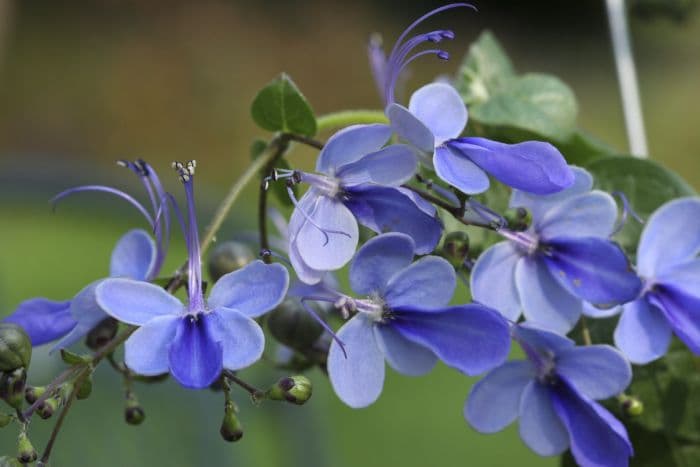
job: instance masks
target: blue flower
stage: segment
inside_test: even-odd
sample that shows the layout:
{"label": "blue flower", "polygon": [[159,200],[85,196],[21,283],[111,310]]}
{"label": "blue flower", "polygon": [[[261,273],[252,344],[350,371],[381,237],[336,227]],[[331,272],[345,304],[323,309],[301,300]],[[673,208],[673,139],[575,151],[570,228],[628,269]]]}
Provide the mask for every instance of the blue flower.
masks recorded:
{"label": "blue flower", "polygon": [[[166,196],[157,174],[146,162],[139,160],[135,162],[120,161],[119,164],[128,168],[136,174],[147,189],[153,210],[152,214],[130,195],[114,188],[100,185],[81,186],[64,191],[51,200],[54,204],[72,194],[83,192],[101,192],[116,196],[128,202],[143,214],[156,236],[156,242],[145,230],[135,229],[128,232],[117,242],[111,256],[109,277],[126,277],[136,280],[146,281],[154,279],[160,271],[166,254],[170,227]],[[94,291],[103,278],[88,285],[69,301],[54,301],[43,298],[34,298],[21,303],[16,310],[2,321],[18,324],[24,328],[30,337],[33,347],[60,339],[54,349],[66,347],[78,341],[99,323],[108,317],[99,307],[95,301]]]}
{"label": "blue flower", "polygon": [[144,375],[157,375],[169,372],[184,386],[190,388],[203,388],[209,386],[220,374],[223,368],[237,370],[250,365],[261,357],[264,347],[264,336],[260,327],[253,319],[272,309],[282,301],[287,290],[289,279],[287,270],[279,264],[267,265],[260,261],[256,261],[239,270],[222,276],[212,288],[209,298],[205,300],[202,285],[201,259],[193,189],[194,162],[176,165],[185,187],[188,212],[187,226],[183,225],[188,251],[188,303],[184,304],[162,288],[150,283],[121,278],[105,280],[97,286],[95,294],[98,305],[110,315],[122,322],[141,327],[125,342],[125,363],[134,372]]}
{"label": "blue flower", "polygon": [[417,165],[416,157],[412,149],[404,145],[384,146],[391,136],[391,129],[386,124],[352,126],[338,132],[330,138],[319,155],[315,174],[295,171],[286,174],[292,181],[308,183],[311,187],[296,205],[289,224],[289,252],[290,260],[300,280],[312,284],[320,281],[325,272],[342,268],[352,257],[358,245],[358,222],[377,232],[395,231],[405,233],[413,238],[418,253],[427,253],[433,250],[440,238],[442,226],[436,215],[435,208],[410,191],[399,186],[414,175]]}
{"label": "blue flower", "polygon": [[592,190],[592,178],[586,171],[575,167],[576,180],[573,186],[556,195],[540,196],[514,191],[509,205],[524,207],[531,211],[533,222],[526,232],[513,232],[503,229],[498,232],[509,240],[488,248],[478,259],[471,274],[471,288],[474,299],[498,310],[514,322],[523,313],[528,321],[541,327],[565,334],[576,324],[583,309],[583,300],[601,306],[623,303],[635,298],[642,286],[620,247],[607,238],[613,233],[617,212],[615,203],[610,195],[597,190]]}
{"label": "blue flower", "polygon": [[415,245],[411,237],[398,233],[388,233],[373,238],[360,248],[350,268],[350,283],[356,293],[368,297],[363,299],[354,299],[336,292],[335,297],[329,297],[348,314],[356,313],[339,331],[330,348],[327,365],[330,380],[335,391],[346,404],[354,408],[364,407],[374,402],[382,391],[386,362],[399,373],[415,376],[422,375],[430,371],[438,359],[469,375],[479,374],[503,362],[507,357],[510,345],[508,324],[498,313],[480,305],[448,306],[456,285],[455,271],[446,260],[433,256],[425,256],[412,264]]}
{"label": "blue flower", "polygon": [[433,168],[441,179],[465,193],[474,194],[486,191],[489,186],[489,175],[509,186],[521,190],[539,194],[548,194],[560,191],[573,183],[573,174],[560,152],[548,142],[528,141],[516,144],[506,144],[479,137],[459,137],[464,130],[468,120],[467,108],[458,92],[448,83],[438,82],[425,85],[413,93],[407,107],[396,103],[394,93],[397,80],[407,65],[417,58],[426,55],[434,55],[442,59],[449,59],[447,52],[440,49],[426,49],[411,55],[418,46],[427,43],[435,44],[455,38],[451,30],[437,30],[407,38],[408,34],[423,21],[439,12],[456,7],[473,7],[463,2],[444,6],[428,13],[413,23],[402,33],[387,59],[376,41],[370,45],[370,59],[372,70],[386,104],[386,113],[395,132],[418,150],[424,163]]}
{"label": "blue flower", "polygon": [[464,408],[464,417],[479,432],[492,433],[502,430],[519,417],[520,437],[533,451],[542,456],[560,455],[569,447],[578,464],[583,467],[626,467],[633,452],[625,427],[611,413],[594,401],[618,395],[629,385],[632,375],[630,365],[620,352],[608,345],[577,347],[568,339],[549,332],[516,325],[512,332],[527,356],[526,361],[510,361],[490,372],[472,388]]}
{"label": "blue flower", "polygon": [[645,364],[666,354],[673,332],[696,354],[700,354],[700,259],[696,258],[700,250],[700,198],[683,198],[669,202],[658,209],[651,217],[642,234],[637,252],[637,269],[645,285],[636,300],[622,306],[623,311],[614,335],[615,343],[633,363]]}

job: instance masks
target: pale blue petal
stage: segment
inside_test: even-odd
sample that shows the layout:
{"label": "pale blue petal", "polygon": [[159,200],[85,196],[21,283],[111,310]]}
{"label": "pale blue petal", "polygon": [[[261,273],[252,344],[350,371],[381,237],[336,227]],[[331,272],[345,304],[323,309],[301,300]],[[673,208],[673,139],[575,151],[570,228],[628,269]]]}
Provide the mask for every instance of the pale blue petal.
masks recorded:
{"label": "pale blue petal", "polygon": [[464,416],[474,429],[482,433],[492,433],[500,431],[509,425],[518,417],[521,397],[526,385],[535,377],[532,365],[526,361],[510,361],[491,371],[473,386],[464,407]]}
{"label": "pale blue petal", "polygon": [[145,280],[149,278],[156,261],[157,252],[154,240],[143,230],[139,229],[135,229],[130,231],[120,238],[111,255],[110,272],[110,277],[123,277],[138,280]]}
{"label": "pale blue petal", "polygon": [[259,360],[263,354],[265,343],[264,333],[259,325],[250,317],[232,309],[218,308],[208,316],[211,320],[211,331],[213,339],[221,344],[223,349],[223,367],[230,370],[238,370],[249,366]]}
{"label": "pale blue petal", "polygon": [[379,150],[390,138],[392,131],[390,126],[382,124],[372,124],[368,125],[356,125],[345,128],[335,133],[326,143],[320,153],[317,162],[316,171],[329,174],[334,172],[342,166],[356,161],[365,155]]}
{"label": "pale blue petal", "polygon": [[563,334],[571,330],[579,319],[582,308],[581,300],[575,297],[560,285],[550,272],[546,264],[541,260],[528,257],[523,257],[517,264],[515,274],[516,284],[525,316],[528,321],[542,328]]}
{"label": "pale blue petal", "polygon": [[182,303],[175,297],[167,292],[161,287],[146,282],[127,279],[106,279],[95,290],[96,300],[101,309],[116,319],[125,323],[139,326],[144,324],[156,317],[166,315],[178,315],[183,313],[184,308]]}
{"label": "pale blue petal", "polygon": [[410,265],[414,255],[415,244],[409,236],[399,233],[386,233],[373,238],[366,242],[358,251],[350,267],[349,277],[351,286],[355,294],[368,295],[374,292],[383,293],[386,285],[391,277],[399,271]]}
{"label": "pale blue petal", "polygon": [[393,308],[405,306],[426,308],[446,306],[452,298],[456,285],[456,276],[453,268],[445,259],[434,256],[426,256],[415,262],[392,277],[386,288],[385,299],[388,305]]}
{"label": "pale blue petal", "polygon": [[591,191],[593,184],[593,179],[590,173],[583,169],[575,166],[570,166],[574,176],[574,181],[571,186],[557,193],[546,195],[538,195],[518,190],[513,190],[509,205],[511,207],[524,207],[530,210],[535,221],[543,217],[544,213],[550,209],[559,205],[563,200]]}
{"label": "pale blue petal", "polygon": [[672,335],[671,327],[661,311],[650,305],[645,299],[641,298],[633,302],[623,305],[623,311],[614,333],[615,344],[625,355],[630,361],[636,364],[645,364],[657,359],[665,354],[670,344]]}
{"label": "pale blue petal", "polygon": [[310,268],[302,259],[299,254],[297,249],[296,244],[292,243],[289,250],[289,256],[290,262],[299,280],[307,284],[312,285],[318,284],[322,279],[326,273],[326,271],[321,271]]}
{"label": "pale blue petal", "polygon": [[13,313],[4,318],[1,322],[14,324],[23,328],[30,339],[32,346],[38,346],[57,339],[67,334],[77,323],[70,311],[71,301],[56,302],[43,298],[34,298],[21,303]]}
{"label": "pale blue petal", "polygon": [[243,268],[225,275],[216,282],[211,291],[208,302],[212,308],[222,307],[235,309],[247,316],[255,318],[273,309],[283,300],[289,285],[289,275],[285,267],[279,264],[267,264],[257,259]]}
{"label": "pale blue petal", "polygon": [[108,316],[105,312],[99,305],[96,298],[96,290],[98,286],[102,284],[105,280],[97,280],[85,287],[72,299],[70,307],[70,313],[77,323],[68,334],[63,337],[52,349],[51,352],[67,347],[82,339],[89,332],[99,323]]}
{"label": "pale blue petal", "polygon": [[513,336],[519,343],[523,344],[536,351],[545,354],[549,353],[554,354],[564,351],[575,346],[575,342],[566,337],[550,331],[533,326],[528,323],[521,323],[512,327],[512,332]]}
{"label": "pale blue petal", "polygon": [[630,364],[624,356],[619,351],[608,345],[591,345],[582,347],[574,347],[557,353],[556,368],[557,373],[566,378],[579,392],[592,399],[606,399],[621,393],[629,386],[632,378],[632,372]]}
{"label": "pale blue petal", "polygon": [[336,174],[345,188],[365,183],[370,183],[389,186],[398,186],[410,180],[416,172],[418,163],[416,153],[407,145],[396,144],[384,148],[376,152],[371,153],[352,163],[344,166]]}
{"label": "pale blue petal", "polygon": [[377,400],[382,391],[385,373],[384,357],[376,341],[372,327],[375,325],[360,313],[342,326],[337,335],[345,347],[346,355],[335,340],[331,344],[328,356],[327,367],[330,380],[335,392],[344,403],[353,408],[360,408],[368,406]]}
{"label": "pale blue petal", "polygon": [[433,164],[437,175],[444,181],[466,194],[477,194],[486,191],[489,187],[490,183],[487,174],[479,167],[465,156],[452,151],[449,147],[444,145],[436,148],[433,160]]}
{"label": "pale blue petal", "polygon": [[467,108],[463,100],[455,88],[446,83],[430,83],[420,88],[413,93],[410,99],[408,109],[414,115],[430,130],[434,137],[436,146],[449,139],[458,137],[462,132],[467,124],[468,116]]}
{"label": "pale blue petal", "polygon": [[681,263],[668,268],[661,274],[656,277],[655,283],[669,286],[682,291],[687,294],[691,295],[696,294],[700,291],[700,259],[694,259],[685,263]]}
{"label": "pale blue petal", "polygon": [[569,445],[569,439],[568,432],[554,409],[548,389],[535,381],[531,381],[524,389],[520,403],[519,433],[526,445],[539,455],[544,456],[552,456],[562,454]]}
{"label": "pale blue petal", "polygon": [[403,140],[411,144],[421,151],[432,156],[435,145],[435,140],[431,131],[405,107],[395,103],[393,103],[386,107],[385,113],[390,120],[392,128],[399,136]]}
{"label": "pale blue petal", "polygon": [[640,275],[647,277],[653,277],[664,272],[666,268],[692,260],[700,251],[700,198],[693,197],[674,200],[663,205],[648,220],[641,237],[637,252],[637,264]]}
{"label": "pale blue petal", "polygon": [[222,343],[217,341],[213,329],[213,319],[211,315],[199,314],[196,319],[185,318],[178,320],[175,336],[169,348],[168,353],[170,370],[174,378],[184,387],[194,389],[201,389],[210,386],[219,376],[223,367],[223,356]]}
{"label": "pale blue petal", "polygon": [[583,303],[582,313],[586,316],[594,318],[606,318],[614,316],[618,314],[622,311],[622,307],[620,305],[612,306],[596,306],[587,302]]}
{"label": "pale blue petal", "polygon": [[402,374],[412,376],[420,376],[430,372],[437,362],[438,358],[434,353],[425,347],[406,338],[390,324],[374,326],[375,339],[387,362],[394,370]]}
{"label": "pale blue petal", "polygon": [[501,242],[489,248],[480,255],[471,272],[471,290],[473,299],[498,311],[509,320],[516,321],[521,313],[520,300],[515,279],[515,271],[517,263],[521,256],[517,249],[509,242]]}
{"label": "pale blue petal", "polygon": [[135,331],[128,339],[125,344],[125,363],[129,369],[140,375],[151,376],[167,373],[169,369],[169,348],[175,336],[178,325],[182,318],[174,315],[165,315],[153,319]]}
{"label": "pale blue petal", "polygon": [[548,210],[542,217],[535,222],[535,229],[544,241],[561,236],[571,237],[609,237],[613,232],[617,217],[617,206],[613,198],[608,194],[598,190],[569,198]]}

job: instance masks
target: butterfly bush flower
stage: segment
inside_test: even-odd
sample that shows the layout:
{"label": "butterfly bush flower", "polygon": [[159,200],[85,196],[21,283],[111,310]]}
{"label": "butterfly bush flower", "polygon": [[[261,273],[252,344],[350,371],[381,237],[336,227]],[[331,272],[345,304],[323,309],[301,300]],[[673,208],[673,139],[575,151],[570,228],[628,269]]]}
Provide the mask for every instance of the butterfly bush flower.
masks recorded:
{"label": "butterfly bush flower", "polygon": [[311,284],[319,282],[326,272],[342,268],[352,257],[358,245],[358,222],[378,233],[389,231],[401,232],[413,237],[418,253],[424,254],[433,250],[440,238],[442,226],[436,216],[435,208],[409,190],[399,187],[414,175],[417,165],[415,153],[406,145],[392,145],[383,147],[391,137],[391,128],[386,125],[376,124],[351,126],[338,132],[330,138],[319,154],[315,173],[291,171],[283,175],[290,179],[291,183],[302,182],[309,184],[310,188],[298,202],[289,222],[289,258],[300,280]]}
{"label": "butterfly bush flower", "polygon": [[444,6],[428,13],[409,26],[398,39],[387,59],[376,40],[370,44],[370,61],[375,79],[379,80],[379,86],[386,105],[386,114],[395,132],[418,150],[424,163],[433,168],[441,179],[467,194],[474,194],[486,191],[489,186],[489,175],[509,186],[521,190],[539,194],[548,194],[560,191],[573,183],[573,174],[560,152],[551,144],[538,141],[528,141],[516,144],[506,144],[479,137],[460,137],[466,126],[468,119],[467,107],[458,92],[448,83],[438,82],[425,85],[412,94],[407,108],[395,101],[396,82],[407,65],[417,58],[426,55],[434,55],[445,60],[449,58],[448,53],[440,49],[428,49],[412,54],[418,46],[428,43],[436,44],[455,38],[451,30],[437,30],[407,38],[410,32],[426,19],[441,11],[458,7],[472,7],[464,2]]}
{"label": "butterfly bush flower", "polygon": [[185,188],[188,215],[187,226],[183,226],[188,252],[188,301],[186,305],[157,285],[125,278],[104,280],[96,289],[97,304],[108,314],[122,322],[141,327],[125,342],[125,363],[133,372],[149,376],[170,372],[181,385],[190,388],[204,388],[214,382],[223,369],[236,370],[249,366],[261,357],[264,346],[263,331],[253,319],[276,307],[284,298],[289,282],[287,270],[279,264],[267,265],[260,261],[256,261],[239,270],[222,276],[213,287],[208,299],[204,298],[197,222],[195,213],[193,183],[195,163],[191,162],[186,165],[175,164]]}
{"label": "butterfly bush flower", "polygon": [[681,198],[665,204],[652,215],[642,234],[637,252],[637,267],[644,286],[636,300],[624,305],[622,314],[614,334],[616,344],[633,363],[645,364],[666,354],[673,332],[696,354],[700,354],[700,260],[697,256],[700,251],[700,198]]}
{"label": "butterfly bush flower", "polygon": [[[132,205],[145,217],[155,234],[156,241],[145,230],[135,229],[130,231],[120,238],[112,252],[109,277],[125,277],[140,281],[147,281],[156,278],[161,269],[166,255],[169,232],[168,208],[165,204],[165,193],[156,172],[145,161],[139,160],[135,162],[120,161],[119,164],[130,169],[138,176],[148,192],[152,207],[152,213],[127,193],[111,187],[96,185],[80,186],[65,191],[56,196],[51,202],[56,203],[66,197],[79,192],[101,192],[116,196]],[[69,346],[82,338],[99,323],[109,317],[99,307],[95,301],[95,289],[103,279],[91,283],[79,292],[73,299],[66,301],[54,301],[43,298],[34,298],[21,303],[15,312],[3,320],[16,324],[24,328],[30,337],[32,345],[36,346],[61,339],[54,348],[61,348]]]}
{"label": "butterfly bush flower", "polygon": [[507,358],[510,342],[507,322],[496,312],[481,305],[448,306],[456,285],[454,268],[445,260],[435,256],[426,256],[412,263],[416,245],[410,237],[399,233],[388,233],[373,238],[360,248],[350,267],[350,283],[354,291],[367,298],[356,299],[337,293],[326,298],[342,306],[346,313],[356,314],[342,326],[330,347],[327,366],[333,388],[343,402],[355,408],[368,406],[378,398],[383,386],[386,362],[399,373],[415,376],[422,375],[430,371],[438,359],[469,375],[479,374],[502,363]]}
{"label": "butterfly bush flower", "polygon": [[602,306],[623,303],[635,298],[642,286],[620,247],[608,239],[613,232],[617,215],[616,204],[610,195],[592,188],[592,176],[581,168],[574,168],[576,179],[573,186],[555,195],[539,196],[514,190],[510,203],[510,207],[525,207],[531,211],[533,223],[525,232],[513,232],[506,229],[498,230],[507,240],[488,248],[478,259],[471,273],[471,288],[474,300],[496,309],[509,319],[515,322],[522,312],[528,321],[541,327],[564,334],[572,329],[584,309],[584,301]]}
{"label": "butterfly bush flower", "polygon": [[519,418],[520,435],[525,444],[541,456],[560,455],[569,447],[578,465],[585,467],[627,467],[633,450],[624,425],[595,400],[607,399],[620,393],[629,385],[632,375],[630,365],[620,352],[607,345],[576,347],[571,340],[543,330],[516,325],[513,330],[514,338],[521,346],[527,357],[525,361],[510,361],[488,373],[474,385],[465,404],[464,417],[480,433],[493,433],[503,429]]}

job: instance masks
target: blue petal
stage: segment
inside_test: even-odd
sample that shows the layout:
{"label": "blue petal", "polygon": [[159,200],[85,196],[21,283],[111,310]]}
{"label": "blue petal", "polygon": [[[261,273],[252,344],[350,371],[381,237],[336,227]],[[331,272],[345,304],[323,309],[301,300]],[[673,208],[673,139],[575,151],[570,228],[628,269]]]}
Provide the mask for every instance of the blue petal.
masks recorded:
{"label": "blue petal", "polygon": [[593,304],[608,305],[623,303],[630,301],[636,298],[641,290],[642,284],[621,248],[616,244],[606,239],[589,237],[583,238],[560,237],[547,243],[551,254],[544,254],[544,259],[552,274],[561,285],[574,295]]}
{"label": "blue petal", "polygon": [[492,433],[500,431],[513,422],[518,416],[521,397],[526,386],[534,377],[533,367],[528,361],[510,361],[491,371],[472,387],[464,408],[464,417],[476,430],[482,433]]}
{"label": "blue petal", "polygon": [[418,309],[420,302],[409,308],[394,309],[392,326],[406,338],[431,350],[445,363],[469,375],[477,375],[498,366],[506,360],[510,346],[510,337],[508,324],[500,314],[486,307],[474,304],[435,309],[429,311]]}
{"label": "blue petal", "polygon": [[620,305],[612,306],[596,306],[587,302],[583,303],[582,313],[586,316],[594,318],[606,318],[614,316],[618,314],[622,311],[622,307]]}
{"label": "blue petal", "polygon": [[679,289],[668,286],[657,286],[657,291],[648,294],[650,303],[661,310],[675,333],[689,348],[694,354],[700,354],[700,296],[696,294],[692,295]]}
{"label": "blue petal", "polygon": [[682,263],[666,268],[664,272],[656,277],[655,283],[671,287],[682,291],[688,294],[692,295],[696,294],[700,285],[700,259],[694,259],[684,263]]}
{"label": "blue petal", "polygon": [[417,160],[416,153],[409,147],[405,145],[395,144],[369,154],[350,164],[343,166],[336,174],[345,188],[365,183],[372,183],[381,185],[398,186],[410,180],[417,171]]}
{"label": "blue petal", "polygon": [[575,342],[568,338],[552,332],[539,328],[533,326],[527,323],[524,323],[513,326],[512,331],[514,338],[518,341],[525,344],[539,353],[549,353],[556,354],[567,350],[575,346]]}
{"label": "blue petal", "polygon": [[551,456],[561,454],[569,445],[569,437],[566,429],[554,409],[548,389],[535,381],[531,381],[523,392],[520,405],[519,433],[526,445],[539,455],[544,456]]}
{"label": "blue petal", "polygon": [[692,259],[700,252],[700,198],[682,198],[666,203],[651,216],[641,236],[637,252],[637,264],[640,275],[647,277],[654,277],[663,272],[667,268]]}
{"label": "blue petal", "polygon": [[388,141],[391,136],[392,131],[390,126],[382,124],[373,124],[369,125],[356,125],[345,128],[335,133],[326,143],[320,153],[317,161],[316,172],[333,173],[342,166],[356,161],[367,154],[377,151]]}
{"label": "blue petal", "polygon": [[216,340],[216,334],[213,328],[212,315],[200,314],[195,318],[189,316],[179,319],[176,333],[168,352],[170,369],[173,376],[182,386],[194,389],[208,388],[219,376],[223,367],[223,356],[222,343]]}
{"label": "blue petal", "polygon": [[385,372],[384,358],[380,349],[377,344],[372,327],[375,325],[362,314],[358,314],[342,326],[336,336],[344,343],[346,355],[335,340],[331,344],[328,356],[327,367],[330,380],[335,392],[342,401],[349,406],[355,408],[365,407],[376,401],[381,393],[383,385]]}
{"label": "blue petal", "polygon": [[108,316],[99,305],[96,299],[96,289],[104,280],[98,280],[90,284],[81,290],[71,301],[70,310],[71,316],[78,322],[67,335],[66,335],[52,348],[51,352],[67,347],[80,340],[99,323]]}
{"label": "blue petal", "polygon": [[71,301],[57,302],[42,298],[34,298],[21,303],[13,313],[3,319],[2,322],[15,324],[23,328],[29,336],[32,346],[38,346],[57,339],[68,333],[77,323],[70,313]]}
{"label": "blue petal", "polygon": [[428,349],[407,339],[390,324],[386,325],[378,325],[374,326],[374,331],[377,344],[384,355],[388,364],[396,371],[402,374],[412,376],[420,376],[429,372],[434,366],[438,359],[436,355]]}
{"label": "blue petal", "polygon": [[299,254],[296,245],[292,243],[289,249],[289,256],[290,262],[299,280],[310,285],[315,285],[319,283],[325,275],[326,271],[319,271],[309,267],[303,260]]}
{"label": "blue petal", "polygon": [[590,191],[593,185],[593,178],[591,174],[582,168],[571,166],[570,167],[574,175],[574,181],[571,186],[557,193],[546,195],[538,195],[518,190],[513,190],[509,205],[511,207],[524,207],[530,210],[535,221],[543,217],[544,213],[556,206],[566,199],[580,195]]}
{"label": "blue petal", "polygon": [[459,154],[468,159],[503,183],[516,189],[542,195],[560,192],[574,184],[575,175],[560,152],[551,144],[538,141],[529,141],[516,144],[505,144],[484,138],[468,137],[449,141],[447,145],[452,151]]}
{"label": "blue petal", "polygon": [[236,271],[227,274],[221,277],[212,288],[208,301],[212,309],[222,307],[235,309],[244,315],[255,318],[271,310],[278,305],[284,298],[289,285],[289,275],[285,267],[279,264],[272,264],[268,265],[261,261],[257,260]]}
{"label": "blue petal", "polygon": [[447,145],[443,145],[436,148],[433,160],[433,164],[437,175],[444,181],[457,188],[464,193],[469,194],[477,194],[486,191],[489,187],[490,183],[487,174],[477,165],[464,155],[452,150]]}
{"label": "blue petal", "polygon": [[456,285],[456,276],[453,268],[445,259],[435,256],[425,256],[393,276],[387,285],[384,299],[391,308],[395,308],[404,306],[425,308],[446,306],[452,298]]}
{"label": "blue petal", "polygon": [[431,83],[420,88],[413,93],[410,99],[408,109],[414,115],[430,130],[434,137],[436,146],[449,139],[458,137],[462,132],[467,124],[468,116],[467,108],[463,100],[455,88],[446,83]]}
{"label": "blue petal", "polygon": [[579,319],[582,308],[581,300],[575,297],[560,285],[550,272],[544,261],[538,258],[523,257],[517,264],[515,274],[516,284],[521,301],[523,311],[527,321],[545,329],[564,334],[571,330]]}
{"label": "blue petal", "polygon": [[176,334],[178,326],[183,319],[173,315],[165,315],[153,319],[135,331],[128,339],[125,344],[125,363],[129,369],[140,375],[151,376],[167,373],[169,369],[169,348]]}
{"label": "blue petal", "polygon": [[144,324],[156,317],[166,315],[178,315],[184,312],[183,304],[175,297],[167,292],[163,288],[146,282],[127,279],[106,279],[95,289],[96,301],[102,310],[116,319],[125,323],[139,326]]}
{"label": "blue petal", "polygon": [[120,238],[112,253],[110,267],[110,277],[124,277],[137,280],[145,280],[149,278],[156,261],[156,247],[154,241],[146,232],[140,229],[135,229],[130,231]]}
{"label": "blue petal", "polygon": [[223,308],[218,308],[208,316],[211,322],[211,331],[213,339],[221,344],[223,349],[223,367],[230,370],[238,370],[249,366],[261,358],[264,348],[265,341],[263,332],[259,325],[250,317],[235,310]]}
{"label": "blue petal", "polygon": [[574,347],[557,353],[556,368],[557,373],[564,377],[581,393],[592,399],[605,399],[619,394],[629,386],[632,376],[631,366],[624,356],[617,350],[607,345],[591,345],[583,347]]}
{"label": "blue petal", "polygon": [[586,466],[627,467],[633,451],[624,426],[605,409],[601,406],[579,393],[563,380],[556,388],[551,390],[552,400],[556,412],[568,431],[570,436],[571,452],[579,465]]}
{"label": "blue petal", "polygon": [[521,313],[520,300],[515,279],[515,270],[517,263],[521,256],[517,249],[509,242],[501,242],[491,247],[480,255],[471,272],[471,290],[473,299],[498,311],[509,320],[516,321]]}
{"label": "blue petal", "polygon": [[672,332],[671,328],[663,313],[658,309],[649,304],[645,298],[641,298],[633,302],[623,305],[623,311],[614,333],[615,344],[626,356],[632,362],[636,364],[645,364],[657,359],[665,354],[671,342]]}
{"label": "blue petal", "polygon": [[307,213],[313,223],[307,220],[301,227],[293,240],[303,262],[314,270],[327,271],[338,269],[345,265],[353,256],[357,246],[359,235],[357,222],[351,211],[338,200],[325,196],[319,196],[312,211]]}
{"label": "blue petal", "polygon": [[394,274],[410,265],[414,255],[415,244],[409,236],[399,233],[386,233],[373,238],[366,242],[358,251],[350,267],[349,278],[352,289],[358,294],[368,295],[374,292],[383,293],[387,283]]}
{"label": "blue petal", "polygon": [[435,145],[435,140],[431,131],[405,107],[395,103],[393,103],[386,107],[385,113],[390,120],[393,131],[397,133],[402,140],[408,142],[427,155],[432,156]]}
{"label": "blue petal", "polygon": [[383,187],[368,185],[356,187],[348,193],[350,198],[346,204],[361,224],[378,233],[391,232],[399,232],[410,236],[415,241],[416,254],[426,254],[432,252],[439,241],[442,233],[442,225],[436,217],[434,207],[431,213],[422,203],[417,203],[412,197],[405,194],[401,188]]}
{"label": "blue petal", "polygon": [[614,199],[608,194],[598,190],[569,198],[550,209],[539,219],[535,223],[535,228],[543,241],[561,236],[568,237],[600,237],[607,238],[612,234],[617,218],[617,206]]}

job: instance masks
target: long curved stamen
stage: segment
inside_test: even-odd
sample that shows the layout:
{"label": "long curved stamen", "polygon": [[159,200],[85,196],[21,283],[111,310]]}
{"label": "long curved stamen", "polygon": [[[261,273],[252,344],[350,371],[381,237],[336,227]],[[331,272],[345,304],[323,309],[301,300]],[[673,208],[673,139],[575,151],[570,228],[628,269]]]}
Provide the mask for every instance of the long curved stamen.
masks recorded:
{"label": "long curved stamen", "polygon": [[315,311],[310,308],[306,302],[307,300],[316,301],[333,302],[326,297],[319,297],[311,296],[309,297],[305,297],[300,299],[300,301],[305,310],[326,330],[339,345],[346,359],[347,359],[347,353],[344,344],[330,327]]}
{"label": "long curved stamen", "polygon": [[154,228],[154,220],[144,207],[144,206],[131,196],[122,191],[112,187],[100,185],[85,185],[66,190],[56,195],[49,201],[53,209],[55,210],[58,203],[67,197],[80,192],[101,192],[110,194],[128,202],[131,205],[137,209],[146,219],[151,227]]}
{"label": "long curved stamen", "polygon": [[327,245],[329,241],[329,233],[337,234],[347,236],[348,238],[352,237],[347,233],[342,231],[327,229],[325,229],[317,224],[304,209],[301,208],[292,189],[292,187],[288,185],[287,190],[289,196],[296,209],[298,209],[309,223],[313,226],[317,228],[324,236],[324,241],[323,246]]}
{"label": "long curved stamen", "polygon": [[391,74],[391,78],[387,93],[388,99],[388,103],[392,103],[395,101],[394,94],[396,81],[403,70],[411,63],[418,58],[427,55],[435,55],[442,60],[449,60],[449,55],[446,51],[438,49],[431,49],[423,51],[417,53],[406,60]]}
{"label": "long curved stamen", "polygon": [[615,191],[611,193],[611,194],[621,200],[623,206],[621,214],[610,236],[611,237],[619,233],[626,224],[627,220],[630,215],[638,222],[641,224],[644,224],[644,220],[637,214],[631,206],[627,197],[622,191]]}
{"label": "long curved stamen", "polygon": [[386,103],[386,89],[388,65],[387,57],[383,47],[383,42],[380,34],[373,34],[370,39],[368,46],[368,56],[370,64],[370,68],[377,90],[381,97],[382,101]]}

